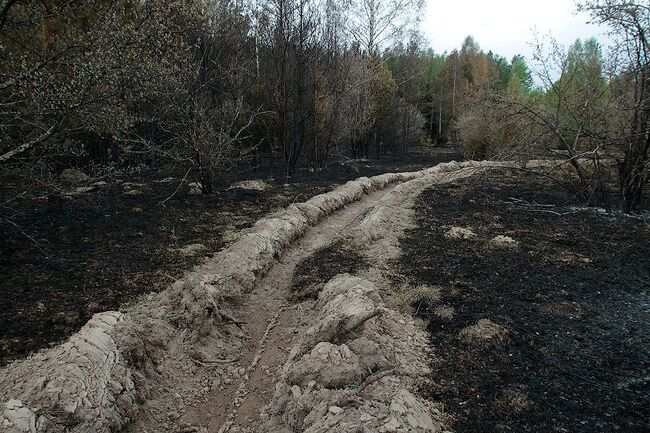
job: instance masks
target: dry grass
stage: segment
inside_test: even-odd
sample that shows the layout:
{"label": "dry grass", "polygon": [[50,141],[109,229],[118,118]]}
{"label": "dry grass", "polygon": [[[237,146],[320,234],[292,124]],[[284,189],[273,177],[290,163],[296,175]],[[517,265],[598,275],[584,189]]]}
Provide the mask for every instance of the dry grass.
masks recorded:
{"label": "dry grass", "polygon": [[411,288],[407,286],[403,286],[401,290],[396,294],[392,300],[394,304],[400,311],[410,313],[414,312],[417,314],[422,308],[431,308],[439,302],[441,298],[441,288],[437,286],[421,285],[415,288]]}
{"label": "dry grass", "polygon": [[445,305],[441,305],[434,307],[432,313],[437,317],[441,319],[447,320],[451,320],[455,314],[455,309],[452,307],[448,305],[444,304]]}

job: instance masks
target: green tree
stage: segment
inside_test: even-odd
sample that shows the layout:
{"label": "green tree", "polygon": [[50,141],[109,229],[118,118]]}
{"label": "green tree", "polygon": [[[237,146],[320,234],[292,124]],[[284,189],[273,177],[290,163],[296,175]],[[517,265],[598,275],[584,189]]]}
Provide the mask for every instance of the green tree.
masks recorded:
{"label": "green tree", "polygon": [[510,68],[509,78],[507,86],[508,91],[523,95],[529,94],[533,87],[533,79],[529,68],[523,56],[519,55],[515,55],[512,60]]}

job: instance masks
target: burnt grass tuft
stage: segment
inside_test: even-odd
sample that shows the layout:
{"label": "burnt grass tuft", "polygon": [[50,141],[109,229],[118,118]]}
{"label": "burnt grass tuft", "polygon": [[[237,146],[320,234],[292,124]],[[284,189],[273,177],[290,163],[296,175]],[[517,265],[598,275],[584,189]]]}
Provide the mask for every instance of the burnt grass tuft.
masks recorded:
{"label": "burnt grass tuft", "polygon": [[291,288],[292,294],[291,296],[294,301],[302,301],[308,299],[316,299],[318,295],[326,283],[338,274],[346,273],[353,274],[367,267],[366,260],[359,252],[357,247],[342,239],[317,251],[312,255],[304,259],[297,265],[295,270]]}
{"label": "burnt grass tuft", "polygon": [[[650,431],[650,223],[642,220],[590,211],[575,211],[575,200],[547,180],[536,176],[494,171],[489,178],[473,178],[451,185],[439,185],[422,193],[415,204],[417,227],[408,231],[402,241],[401,273],[413,283],[442,286],[440,305],[453,308],[452,318],[436,315],[431,305],[418,312],[429,321],[428,328],[435,351],[431,383],[424,391],[432,401],[443,402],[452,427],[458,432],[579,432]],[[508,330],[502,341],[469,344],[458,337],[461,330],[485,318]],[[449,240],[444,237],[443,225],[470,227],[478,236],[473,240]],[[518,249],[493,249],[487,242],[496,235],[507,235],[520,242]]]}

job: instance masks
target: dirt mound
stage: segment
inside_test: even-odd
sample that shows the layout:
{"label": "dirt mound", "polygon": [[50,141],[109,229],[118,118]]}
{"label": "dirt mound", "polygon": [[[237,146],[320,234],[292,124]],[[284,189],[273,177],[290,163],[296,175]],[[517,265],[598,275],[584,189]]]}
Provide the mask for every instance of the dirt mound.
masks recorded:
{"label": "dirt mound", "polygon": [[412,392],[418,378],[428,373],[425,356],[427,344],[424,334],[408,319],[386,308],[375,286],[368,281],[343,273],[326,284],[318,299],[315,323],[293,348],[285,367],[286,377],[277,383],[273,401],[266,409],[266,431],[286,431],[325,432],[334,429],[340,432],[383,431],[439,432],[443,425],[435,419],[439,413],[430,403],[419,398]]}
{"label": "dirt mound", "polygon": [[488,319],[480,319],[473,325],[464,328],[460,331],[459,336],[463,341],[469,344],[480,344],[495,343],[504,339],[508,333],[506,329],[494,323]]}
{"label": "dirt mound", "polygon": [[472,230],[468,228],[456,227],[450,227],[444,234],[445,238],[450,239],[472,239],[476,238],[476,234]]}
{"label": "dirt mound", "polygon": [[519,247],[519,242],[508,236],[501,235],[497,235],[489,241],[489,245],[494,248],[501,249],[515,249]]}
{"label": "dirt mound", "polygon": [[60,177],[65,182],[72,184],[77,184],[85,182],[89,179],[88,175],[81,171],[76,169],[69,168],[63,170]]}
{"label": "dirt mound", "polygon": [[130,360],[125,358],[126,344],[118,342],[117,335],[127,319],[123,314],[116,312],[98,313],[76,334],[65,343],[49,351],[44,351],[24,361],[12,364],[4,371],[0,386],[0,394],[11,397],[5,404],[0,423],[8,432],[34,432],[38,431],[59,432],[85,432],[90,431],[105,432],[118,430],[123,427],[135,409],[137,399],[142,396],[143,389],[137,390],[135,384],[137,380],[129,365]]}
{"label": "dirt mound", "polygon": [[240,189],[260,191],[264,191],[268,189],[269,185],[264,180],[258,179],[252,180],[247,180],[236,182],[230,185],[229,189]]}

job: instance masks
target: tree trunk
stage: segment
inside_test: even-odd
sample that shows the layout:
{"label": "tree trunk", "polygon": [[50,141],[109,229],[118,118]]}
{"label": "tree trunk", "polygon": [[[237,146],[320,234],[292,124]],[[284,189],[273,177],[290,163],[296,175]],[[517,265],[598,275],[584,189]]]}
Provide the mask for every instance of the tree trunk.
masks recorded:
{"label": "tree trunk", "polygon": [[622,163],[619,168],[619,172],[621,187],[622,200],[621,207],[623,212],[629,213],[638,209],[642,203],[644,187],[647,182],[647,177],[644,170],[645,161],[643,159],[631,157]]}
{"label": "tree trunk", "polygon": [[203,155],[200,158],[200,170],[201,186],[201,190],[203,194],[213,194],[213,172],[210,160]]}

